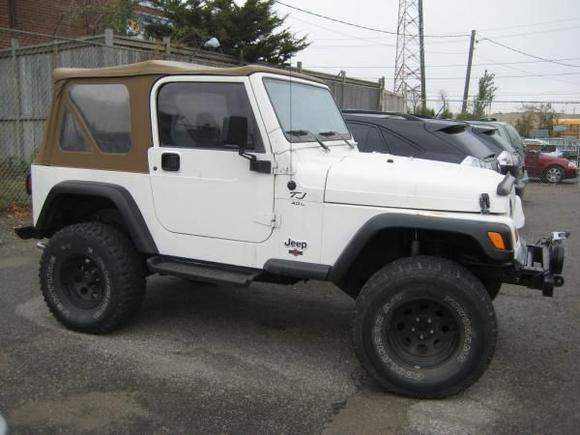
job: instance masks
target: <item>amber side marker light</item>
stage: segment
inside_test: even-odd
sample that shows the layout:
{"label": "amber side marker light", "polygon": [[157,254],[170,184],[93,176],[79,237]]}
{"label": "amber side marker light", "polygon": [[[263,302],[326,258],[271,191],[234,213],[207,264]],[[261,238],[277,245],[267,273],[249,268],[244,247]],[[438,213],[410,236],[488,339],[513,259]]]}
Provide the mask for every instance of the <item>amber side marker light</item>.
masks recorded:
{"label": "amber side marker light", "polygon": [[505,250],[506,248],[505,242],[502,235],[500,233],[491,231],[487,233],[489,239],[491,243],[496,249],[501,250]]}

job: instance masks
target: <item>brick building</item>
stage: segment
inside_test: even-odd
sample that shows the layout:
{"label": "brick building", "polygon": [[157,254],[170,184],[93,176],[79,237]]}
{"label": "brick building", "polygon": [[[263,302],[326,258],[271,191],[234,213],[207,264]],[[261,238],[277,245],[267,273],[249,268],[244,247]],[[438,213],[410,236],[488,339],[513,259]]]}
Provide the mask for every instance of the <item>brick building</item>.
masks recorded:
{"label": "brick building", "polygon": [[[10,29],[71,38],[93,35],[102,31],[102,27],[98,16],[91,15],[88,11],[91,7],[109,4],[115,0],[0,0],[0,48],[10,47],[10,37],[18,38],[20,46],[26,45],[39,44],[50,42],[47,37],[18,34],[5,29]],[[138,22],[148,21],[152,18],[159,18],[159,12],[148,1],[138,1],[134,11]]]}

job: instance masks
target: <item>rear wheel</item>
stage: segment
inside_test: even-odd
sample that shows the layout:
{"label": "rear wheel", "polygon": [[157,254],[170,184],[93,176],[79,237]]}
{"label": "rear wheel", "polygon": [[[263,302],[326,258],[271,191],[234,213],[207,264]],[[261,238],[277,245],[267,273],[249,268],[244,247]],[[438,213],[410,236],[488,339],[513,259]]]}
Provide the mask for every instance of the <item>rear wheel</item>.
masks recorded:
{"label": "rear wheel", "polygon": [[145,273],[143,261],[126,235],[112,226],[92,222],[72,225],[61,230],[52,237],[42,255],[40,267],[41,289],[49,309],[59,322],[68,328],[77,331],[91,333],[107,333],[119,328],[138,310],[144,298],[145,286]]}
{"label": "rear wheel", "polygon": [[556,184],[561,182],[563,178],[564,171],[562,167],[555,165],[551,166],[549,166],[544,172],[543,176],[543,180],[548,183]]}
{"label": "rear wheel", "polygon": [[379,384],[389,391],[406,396],[424,398],[440,398],[458,393],[473,384],[486,369],[493,356],[497,337],[497,327],[494,309],[487,291],[477,278],[461,266],[446,259],[423,256],[416,256],[395,261],[378,271],[367,283],[357,298],[353,326],[353,339],[355,351],[362,365]]}

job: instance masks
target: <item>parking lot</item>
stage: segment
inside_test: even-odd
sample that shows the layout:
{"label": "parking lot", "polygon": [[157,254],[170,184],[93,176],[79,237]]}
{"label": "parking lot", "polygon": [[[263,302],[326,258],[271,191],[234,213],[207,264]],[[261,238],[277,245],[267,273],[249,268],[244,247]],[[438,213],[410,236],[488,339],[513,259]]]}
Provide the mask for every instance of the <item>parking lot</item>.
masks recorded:
{"label": "parking lot", "polygon": [[553,230],[572,230],[565,272],[567,283],[551,300],[532,290],[505,286],[495,303],[501,332],[494,360],[480,381],[463,394],[440,401],[407,400],[381,392],[360,368],[350,345],[350,321],[353,302],[331,285],[312,282],[291,288],[261,283],[244,289],[195,284],[174,278],[149,277],[147,301],[135,320],[123,330],[107,336],[82,335],[65,330],[48,314],[39,292],[37,274],[39,252],[32,243],[5,237],[0,248],[0,410],[15,433],[338,433],[547,433],[576,433],[580,424],[578,393],[580,389],[580,293],[580,187],[575,182],[554,186],[531,182],[524,203],[527,221],[524,236],[531,241]]}

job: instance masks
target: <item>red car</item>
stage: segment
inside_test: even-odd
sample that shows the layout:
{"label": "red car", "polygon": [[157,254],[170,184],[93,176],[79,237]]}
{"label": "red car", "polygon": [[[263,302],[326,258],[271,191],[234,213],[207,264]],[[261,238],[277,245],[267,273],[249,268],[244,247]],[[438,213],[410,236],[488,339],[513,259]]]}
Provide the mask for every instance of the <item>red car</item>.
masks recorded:
{"label": "red car", "polygon": [[541,178],[544,182],[553,183],[558,183],[565,179],[569,179],[576,178],[578,174],[578,169],[576,164],[564,158],[549,154],[542,153],[539,148],[528,145],[526,150],[525,159],[525,165],[530,177],[534,177]]}

